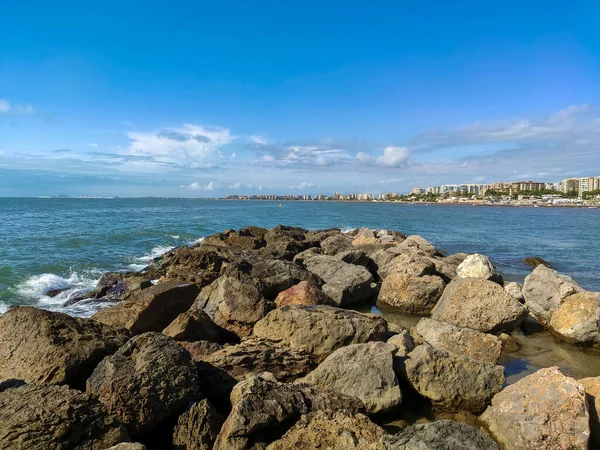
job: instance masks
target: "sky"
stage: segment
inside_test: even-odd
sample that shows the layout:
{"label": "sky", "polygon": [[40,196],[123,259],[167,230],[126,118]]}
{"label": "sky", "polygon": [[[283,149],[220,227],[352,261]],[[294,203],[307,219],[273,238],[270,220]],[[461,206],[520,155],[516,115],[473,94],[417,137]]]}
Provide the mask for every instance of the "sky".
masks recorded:
{"label": "sky", "polygon": [[56,195],[213,197],[237,194],[309,194],[341,192],[406,192],[412,188],[452,183],[486,183],[521,180],[558,181],[571,176],[600,176],[600,3],[592,1],[351,1],[257,1],[91,2],[31,0],[0,5],[0,196],[35,196]]}

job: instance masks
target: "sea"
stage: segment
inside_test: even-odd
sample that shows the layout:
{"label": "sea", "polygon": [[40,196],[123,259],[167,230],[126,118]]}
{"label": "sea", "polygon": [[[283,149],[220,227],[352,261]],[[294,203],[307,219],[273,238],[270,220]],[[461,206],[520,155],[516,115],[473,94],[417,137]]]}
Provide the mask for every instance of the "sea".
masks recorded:
{"label": "sea", "polygon": [[[345,230],[361,227],[398,230],[408,235],[419,234],[448,254],[459,252],[480,253],[490,256],[506,279],[521,282],[532,269],[523,264],[523,258],[535,256],[543,258],[559,271],[572,276],[583,288],[600,292],[600,209],[574,208],[543,208],[458,205],[324,202],[312,201],[253,201],[145,198],[139,199],[4,198],[0,198],[0,315],[13,305],[30,305],[87,317],[104,305],[90,302],[65,308],[63,304],[74,291],[93,288],[103,272],[141,270],[153,259],[177,246],[194,245],[207,236],[226,229],[253,225],[267,227],[283,224],[315,229],[335,227]],[[45,295],[48,289],[67,289],[53,299]]]}

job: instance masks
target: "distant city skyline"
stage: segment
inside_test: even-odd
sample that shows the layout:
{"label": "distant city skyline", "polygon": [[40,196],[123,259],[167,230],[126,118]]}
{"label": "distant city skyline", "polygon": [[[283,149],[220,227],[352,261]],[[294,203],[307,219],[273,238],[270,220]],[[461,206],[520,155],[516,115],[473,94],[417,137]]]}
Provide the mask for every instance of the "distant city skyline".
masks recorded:
{"label": "distant city skyline", "polygon": [[7,20],[0,31],[0,196],[124,196],[208,197],[273,192],[301,195],[334,192],[410,192],[412,188],[453,183],[491,184],[501,180],[530,180],[552,182],[600,170],[600,32],[597,26],[600,3],[515,2],[457,4],[439,1],[421,5],[393,1],[339,6],[339,2],[193,3],[182,9],[159,3],[146,7],[109,0],[93,7],[87,4],[52,5],[39,1],[9,3],[2,9]]}

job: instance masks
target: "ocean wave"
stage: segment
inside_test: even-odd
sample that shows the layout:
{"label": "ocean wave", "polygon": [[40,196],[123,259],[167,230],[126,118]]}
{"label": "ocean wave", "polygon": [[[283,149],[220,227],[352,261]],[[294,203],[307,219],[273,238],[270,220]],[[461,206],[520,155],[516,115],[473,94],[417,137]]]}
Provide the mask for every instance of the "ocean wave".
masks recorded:
{"label": "ocean wave", "polygon": [[[40,305],[62,305],[73,293],[84,291],[89,291],[94,289],[103,271],[99,270],[90,270],[80,274],[73,272],[67,277],[62,277],[58,275],[50,273],[46,273],[32,276],[21,283],[16,285],[14,290],[17,295],[24,298],[37,300]],[[52,289],[65,289],[53,298],[45,294]]]}
{"label": "ocean wave", "polygon": [[[134,258],[132,263],[128,264],[128,268],[136,271],[140,271],[147,267],[150,262],[155,259],[163,255],[176,248],[176,246],[168,245],[158,245],[153,247],[150,252],[142,256]],[[206,237],[201,237],[197,239],[187,242],[187,245],[192,246],[196,245],[202,242]],[[178,235],[169,236],[174,239],[178,239],[181,237]]]}
{"label": "ocean wave", "polygon": [[9,307],[9,306],[1,302],[0,303],[0,315],[1,315],[8,311]]}

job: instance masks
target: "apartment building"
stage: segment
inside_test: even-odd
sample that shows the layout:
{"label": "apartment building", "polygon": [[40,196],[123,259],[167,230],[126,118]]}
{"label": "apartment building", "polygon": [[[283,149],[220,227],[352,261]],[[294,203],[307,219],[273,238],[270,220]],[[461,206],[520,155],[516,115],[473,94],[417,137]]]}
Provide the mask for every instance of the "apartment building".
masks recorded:
{"label": "apartment building", "polygon": [[579,192],[579,178],[571,178],[569,179],[565,179],[562,181],[563,189],[563,193],[566,193],[575,191]]}

